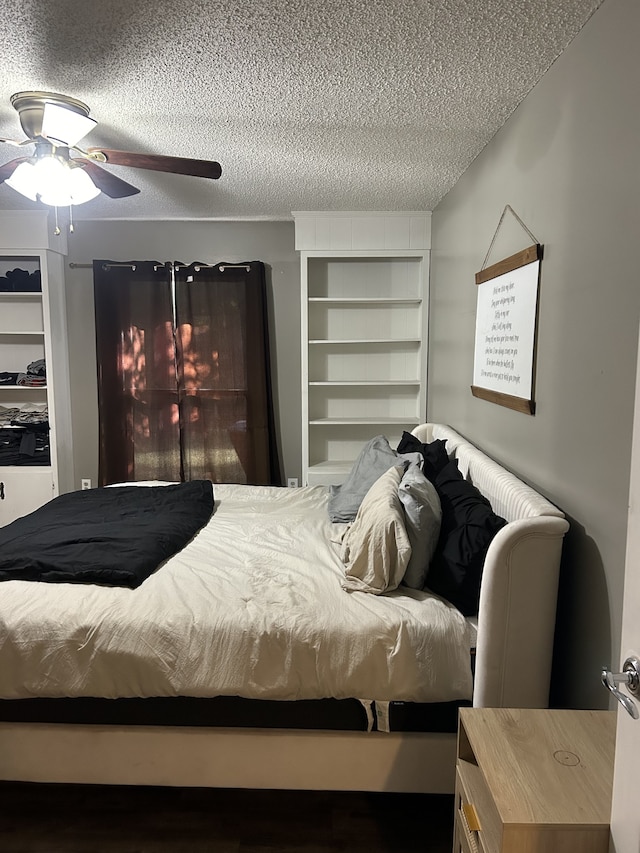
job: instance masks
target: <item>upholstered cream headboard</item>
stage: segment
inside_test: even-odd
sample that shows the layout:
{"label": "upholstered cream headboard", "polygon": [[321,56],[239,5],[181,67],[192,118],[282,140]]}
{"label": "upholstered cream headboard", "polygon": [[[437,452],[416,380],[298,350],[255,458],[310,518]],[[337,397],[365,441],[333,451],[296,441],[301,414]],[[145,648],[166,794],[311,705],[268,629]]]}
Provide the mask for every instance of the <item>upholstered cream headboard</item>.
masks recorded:
{"label": "upholstered cream headboard", "polygon": [[509,522],[493,539],[486,556],[480,596],[474,689],[474,707],[546,707],[548,703],[554,637],[559,570],[563,538],[569,527],[563,513],[556,506],[446,425],[426,423],[412,431],[423,442],[446,438],[447,453],[458,460],[460,471],[490,502],[494,511]]}

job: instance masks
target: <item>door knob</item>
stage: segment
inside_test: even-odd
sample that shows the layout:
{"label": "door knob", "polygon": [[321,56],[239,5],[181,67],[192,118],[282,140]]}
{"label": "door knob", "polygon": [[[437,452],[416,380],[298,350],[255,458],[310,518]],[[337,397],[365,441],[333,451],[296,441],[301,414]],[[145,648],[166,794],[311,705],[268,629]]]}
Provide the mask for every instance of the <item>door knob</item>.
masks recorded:
{"label": "door knob", "polygon": [[622,673],[612,673],[603,667],[601,678],[603,684],[615,697],[630,715],[635,719],[640,718],[640,713],[633,699],[623,693],[618,687],[619,683],[625,685],[627,690],[635,696],[640,696],[640,662],[636,656],[630,656],[624,661]]}

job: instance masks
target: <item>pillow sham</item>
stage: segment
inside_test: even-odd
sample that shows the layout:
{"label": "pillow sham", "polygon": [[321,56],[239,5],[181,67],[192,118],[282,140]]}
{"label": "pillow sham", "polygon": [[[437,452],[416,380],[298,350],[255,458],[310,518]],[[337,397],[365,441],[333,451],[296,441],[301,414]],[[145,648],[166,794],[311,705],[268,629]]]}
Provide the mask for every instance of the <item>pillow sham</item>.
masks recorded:
{"label": "pillow sham", "polygon": [[411,433],[403,431],[402,437],[397,448],[397,453],[404,454],[414,452],[418,452],[422,454],[424,461],[423,471],[427,478],[433,481],[440,472],[449,462],[449,457],[446,450],[446,439],[437,439],[428,443],[424,443]]}
{"label": "pillow sham", "polygon": [[405,526],[398,490],[404,471],[406,462],[385,471],[369,489],[357,513],[355,521],[346,533],[342,541],[341,558],[346,565],[345,575],[342,585],[345,590],[380,594],[397,588],[405,573],[411,553],[411,546]]}
{"label": "pillow sham", "polygon": [[439,539],[442,513],[440,499],[434,485],[426,478],[421,469],[422,459],[420,464],[412,463],[405,472],[399,485],[398,493],[404,512],[406,529],[411,546],[411,554],[402,583],[413,589],[423,589],[430,563]]}
{"label": "pillow sham", "polygon": [[477,613],[484,560],[489,546],[496,533],[508,522],[494,513],[489,502],[473,484],[464,479],[454,458],[436,476],[434,483],[440,499],[442,511],[441,529],[437,546],[427,574],[425,584],[427,588],[451,602],[467,617]]}
{"label": "pillow sham", "polygon": [[354,521],[359,508],[366,494],[375,481],[386,471],[393,466],[398,464],[398,457],[396,453],[390,446],[387,438],[383,435],[377,435],[364,445],[347,478],[343,484],[330,486],[328,506],[329,515],[331,522],[349,522]]}

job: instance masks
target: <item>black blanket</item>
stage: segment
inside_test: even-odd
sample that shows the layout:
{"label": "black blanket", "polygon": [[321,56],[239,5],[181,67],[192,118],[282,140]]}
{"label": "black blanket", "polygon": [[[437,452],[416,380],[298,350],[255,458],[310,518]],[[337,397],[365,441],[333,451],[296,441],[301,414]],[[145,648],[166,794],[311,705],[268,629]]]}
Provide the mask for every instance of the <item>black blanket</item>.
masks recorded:
{"label": "black blanket", "polygon": [[0,529],[0,580],[88,583],[136,588],[166,559],[180,550],[211,517],[214,507],[213,487],[209,480],[198,480],[167,486],[126,486],[78,491],[59,496],[30,514],[19,519]]}

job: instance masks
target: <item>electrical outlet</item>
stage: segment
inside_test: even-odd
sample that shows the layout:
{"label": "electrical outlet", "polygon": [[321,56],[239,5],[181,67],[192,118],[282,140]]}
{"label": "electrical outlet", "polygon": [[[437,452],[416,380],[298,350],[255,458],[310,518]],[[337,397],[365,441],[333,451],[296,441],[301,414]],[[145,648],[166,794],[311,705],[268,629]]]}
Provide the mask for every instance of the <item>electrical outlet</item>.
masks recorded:
{"label": "electrical outlet", "polygon": [[86,478],[81,480],[81,489],[84,490],[91,489],[92,487],[91,479],[90,478]]}
{"label": "electrical outlet", "polygon": [[299,484],[298,478],[288,478],[287,481],[287,487],[290,488],[296,488],[300,485]]}

